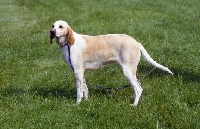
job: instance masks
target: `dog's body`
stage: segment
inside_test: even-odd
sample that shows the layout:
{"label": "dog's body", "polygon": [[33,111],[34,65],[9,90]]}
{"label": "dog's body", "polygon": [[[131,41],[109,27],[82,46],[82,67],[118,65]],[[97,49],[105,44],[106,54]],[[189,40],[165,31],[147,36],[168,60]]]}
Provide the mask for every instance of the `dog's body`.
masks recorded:
{"label": "dog's body", "polygon": [[135,106],[137,105],[143,90],[139,83],[138,84],[136,76],[137,66],[139,62],[141,54],[147,62],[159,68],[172,74],[172,72],[167,68],[155,62],[150,56],[141,44],[137,42],[134,38],[124,34],[113,34],[94,36],[84,35],[78,34],[72,30],[70,26],[64,21],[56,21],[53,25],[51,31],[50,30],[51,35],[50,36],[51,40],[56,36],[56,41],[59,47],[62,52],[63,58],[68,65],[73,69],[76,78],[77,92],[77,103],[81,102],[83,96],[86,100],[88,97],[88,89],[85,81],[84,74],[85,69],[96,69],[100,67],[114,62],[118,62],[121,66],[123,70],[123,72],[126,77],[130,82],[135,92],[135,102],[131,105]]}

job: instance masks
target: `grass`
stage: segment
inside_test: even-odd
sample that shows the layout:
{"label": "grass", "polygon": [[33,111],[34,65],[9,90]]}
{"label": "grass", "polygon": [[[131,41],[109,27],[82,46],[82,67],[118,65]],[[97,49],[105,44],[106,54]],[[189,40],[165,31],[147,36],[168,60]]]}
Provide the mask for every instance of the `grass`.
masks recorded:
{"label": "grass", "polygon": [[[198,129],[200,125],[200,52],[199,44],[200,38],[199,0],[172,0],[166,1],[162,0],[158,1],[152,0],[127,0],[123,1],[115,0],[102,0],[98,1],[92,0],[73,0],[68,1],[60,0],[0,0],[0,19],[1,33],[0,58],[1,62],[0,69],[0,128],[98,128],[131,128],[155,128],[159,129],[172,128],[190,128]],[[93,35],[113,33],[125,33],[132,36],[137,40],[143,44],[151,56],[157,61],[168,67],[174,72],[174,77],[157,69],[143,80],[142,84],[144,91],[137,107],[132,107],[128,105],[134,101],[130,98],[134,90],[130,88],[108,94],[104,90],[93,87],[89,87],[90,92],[89,101],[84,101],[79,105],[73,106],[76,100],[75,81],[73,73],[66,65],[62,59],[61,54],[55,43],[51,45],[49,43],[49,30],[53,22],[59,19],[66,20],[76,32],[80,33]],[[87,82],[96,85],[104,85],[108,87],[117,87],[128,84],[122,73],[121,69],[118,65],[114,64],[94,71],[87,71],[86,76]],[[138,70],[138,77],[141,78],[151,67],[142,60],[139,65]],[[171,49],[174,49],[173,53],[168,55]]]}

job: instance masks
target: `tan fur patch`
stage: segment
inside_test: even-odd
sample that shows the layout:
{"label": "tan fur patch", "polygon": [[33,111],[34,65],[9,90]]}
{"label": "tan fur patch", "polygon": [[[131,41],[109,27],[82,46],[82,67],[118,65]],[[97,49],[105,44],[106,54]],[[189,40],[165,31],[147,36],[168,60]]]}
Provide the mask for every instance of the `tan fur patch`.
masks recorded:
{"label": "tan fur patch", "polygon": [[72,45],[74,44],[75,40],[73,33],[73,32],[70,26],[69,25],[67,29],[68,35],[67,39],[69,44]]}

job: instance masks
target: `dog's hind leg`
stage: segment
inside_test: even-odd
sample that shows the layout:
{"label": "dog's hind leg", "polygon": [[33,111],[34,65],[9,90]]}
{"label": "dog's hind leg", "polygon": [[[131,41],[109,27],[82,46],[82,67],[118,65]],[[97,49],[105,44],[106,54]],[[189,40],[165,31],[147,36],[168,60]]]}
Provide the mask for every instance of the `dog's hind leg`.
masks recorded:
{"label": "dog's hind leg", "polygon": [[133,105],[132,103],[131,106],[137,106],[138,103],[141,96],[143,90],[139,83],[138,82],[136,76],[136,69],[138,68],[131,69],[128,67],[124,65],[125,66],[122,66],[124,74],[131,84],[134,90],[134,94],[135,98]]}
{"label": "dog's hind leg", "polygon": [[89,90],[88,92],[87,84],[85,78],[83,78],[83,95],[84,99],[88,100],[88,96]]}

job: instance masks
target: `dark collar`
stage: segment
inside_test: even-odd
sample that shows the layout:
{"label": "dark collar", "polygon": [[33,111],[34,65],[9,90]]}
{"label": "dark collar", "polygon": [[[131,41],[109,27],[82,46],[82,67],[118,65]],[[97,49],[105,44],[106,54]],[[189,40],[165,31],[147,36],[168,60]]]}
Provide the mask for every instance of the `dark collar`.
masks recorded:
{"label": "dark collar", "polygon": [[64,44],[68,47],[68,58],[70,65],[70,66],[74,73],[74,68],[71,61],[71,57],[70,46],[68,43]]}

